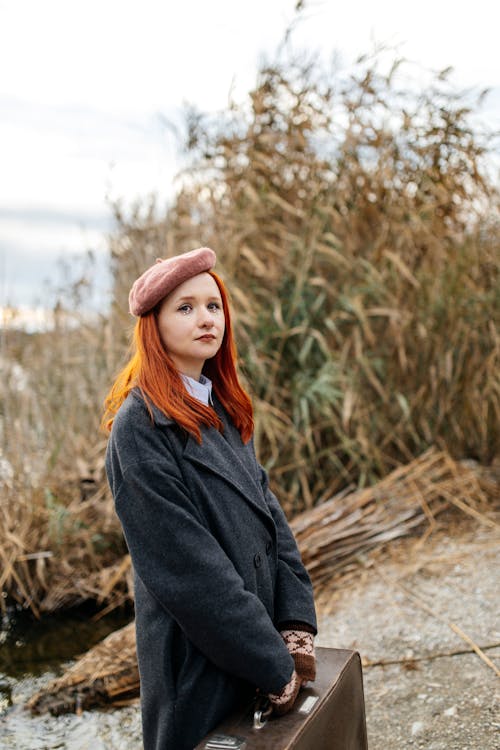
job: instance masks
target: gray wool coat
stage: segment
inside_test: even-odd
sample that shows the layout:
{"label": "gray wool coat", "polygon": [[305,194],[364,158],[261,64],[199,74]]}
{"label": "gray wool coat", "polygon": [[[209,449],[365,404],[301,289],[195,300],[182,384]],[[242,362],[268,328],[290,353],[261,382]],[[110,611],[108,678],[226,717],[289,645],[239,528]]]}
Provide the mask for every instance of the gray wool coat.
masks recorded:
{"label": "gray wool coat", "polygon": [[294,664],[279,633],[280,623],[298,621],[317,628],[311,584],[282,509],[269,488],[266,473],[257,462],[252,442],[245,445],[218,401],[213,404],[224,423],[224,434],[213,428],[203,428],[201,445],[153,406],[154,424],[140,392],[134,389],[123,404],[114,421],[106,456],[107,474],[134,567],[137,646],[141,685],[144,750],[190,750],[243,699],[259,689],[265,693],[278,692],[290,680]]}

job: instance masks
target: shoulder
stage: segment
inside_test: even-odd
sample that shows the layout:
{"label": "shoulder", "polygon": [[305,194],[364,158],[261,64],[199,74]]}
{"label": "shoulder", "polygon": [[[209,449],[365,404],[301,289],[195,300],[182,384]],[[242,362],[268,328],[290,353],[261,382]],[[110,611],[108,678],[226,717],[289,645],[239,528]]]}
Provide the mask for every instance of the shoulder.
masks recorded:
{"label": "shoulder", "polygon": [[141,420],[148,417],[151,422],[148,412],[148,408],[145,400],[139,389],[134,388],[128,395],[121,405],[115,417],[113,424],[113,431],[120,430],[123,426],[136,421],[137,419]]}
{"label": "shoulder", "polygon": [[142,426],[148,424],[149,428],[175,426],[176,422],[161,412],[147,396],[145,396],[139,388],[133,388],[119,409],[114,420],[113,429],[121,430],[125,425],[127,429],[132,425],[138,425]]}
{"label": "shoulder", "polygon": [[147,403],[142,393],[137,389],[133,389],[129,394],[118,411],[114,420],[108,445],[108,454],[119,454],[126,463],[153,458],[159,450],[163,452],[170,447],[171,439],[176,431],[176,423],[164,415],[151,403]]}
{"label": "shoulder", "polygon": [[127,498],[131,486],[141,486],[141,492],[146,492],[148,487],[154,492],[161,486],[173,481],[180,487],[183,481],[180,465],[185,438],[180,428],[175,421],[166,417],[155,407],[147,403],[138,389],[130,393],[121,406],[114,420],[105,455],[105,469],[114,499],[118,503],[118,497]]}
{"label": "shoulder", "polygon": [[149,429],[155,426],[146,403],[140,392],[135,389],[130,392],[125,400],[120,407],[114,419],[111,434],[111,442],[120,442],[132,433]]}

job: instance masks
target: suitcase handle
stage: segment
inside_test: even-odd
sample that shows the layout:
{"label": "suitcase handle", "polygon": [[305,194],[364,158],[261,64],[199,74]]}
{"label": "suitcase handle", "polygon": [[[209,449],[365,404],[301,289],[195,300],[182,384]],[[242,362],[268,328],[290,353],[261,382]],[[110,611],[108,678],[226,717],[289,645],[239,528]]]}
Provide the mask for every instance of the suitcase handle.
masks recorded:
{"label": "suitcase handle", "polygon": [[272,705],[267,697],[257,697],[254,710],[253,723],[253,729],[260,730],[265,726],[272,713]]}

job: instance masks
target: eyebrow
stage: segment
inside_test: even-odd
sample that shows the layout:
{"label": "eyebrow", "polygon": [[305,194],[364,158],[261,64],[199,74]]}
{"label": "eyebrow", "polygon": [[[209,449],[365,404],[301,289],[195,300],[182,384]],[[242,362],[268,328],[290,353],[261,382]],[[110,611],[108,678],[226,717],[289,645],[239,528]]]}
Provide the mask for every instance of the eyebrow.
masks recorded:
{"label": "eyebrow", "polygon": [[[187,296],[183,296],[175,299],[176,303],[195,300],[198,299],[195,295],[191,295]],[[207,301],[222,301],[222,300],[221,296],[211,296],[206,298]]]}

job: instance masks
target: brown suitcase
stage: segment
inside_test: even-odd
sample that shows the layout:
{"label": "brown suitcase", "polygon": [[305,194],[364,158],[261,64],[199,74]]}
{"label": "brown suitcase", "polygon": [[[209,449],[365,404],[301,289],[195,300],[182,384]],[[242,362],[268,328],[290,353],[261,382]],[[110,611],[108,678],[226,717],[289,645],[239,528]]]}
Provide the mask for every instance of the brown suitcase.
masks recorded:
{"label": "brown suitcase", "polygon": [[[255,715],[255,704],[244,707],[225,720],[198,745],[194,750],[368,750],[367,739],[361,661],[356,651],[318,647],[316,651],[317,675],[315,682],[301,690],[292,711],[282,717],[270,718],[259,723],[260,715]],[[261,723],[262,727],[253,726]]]}

